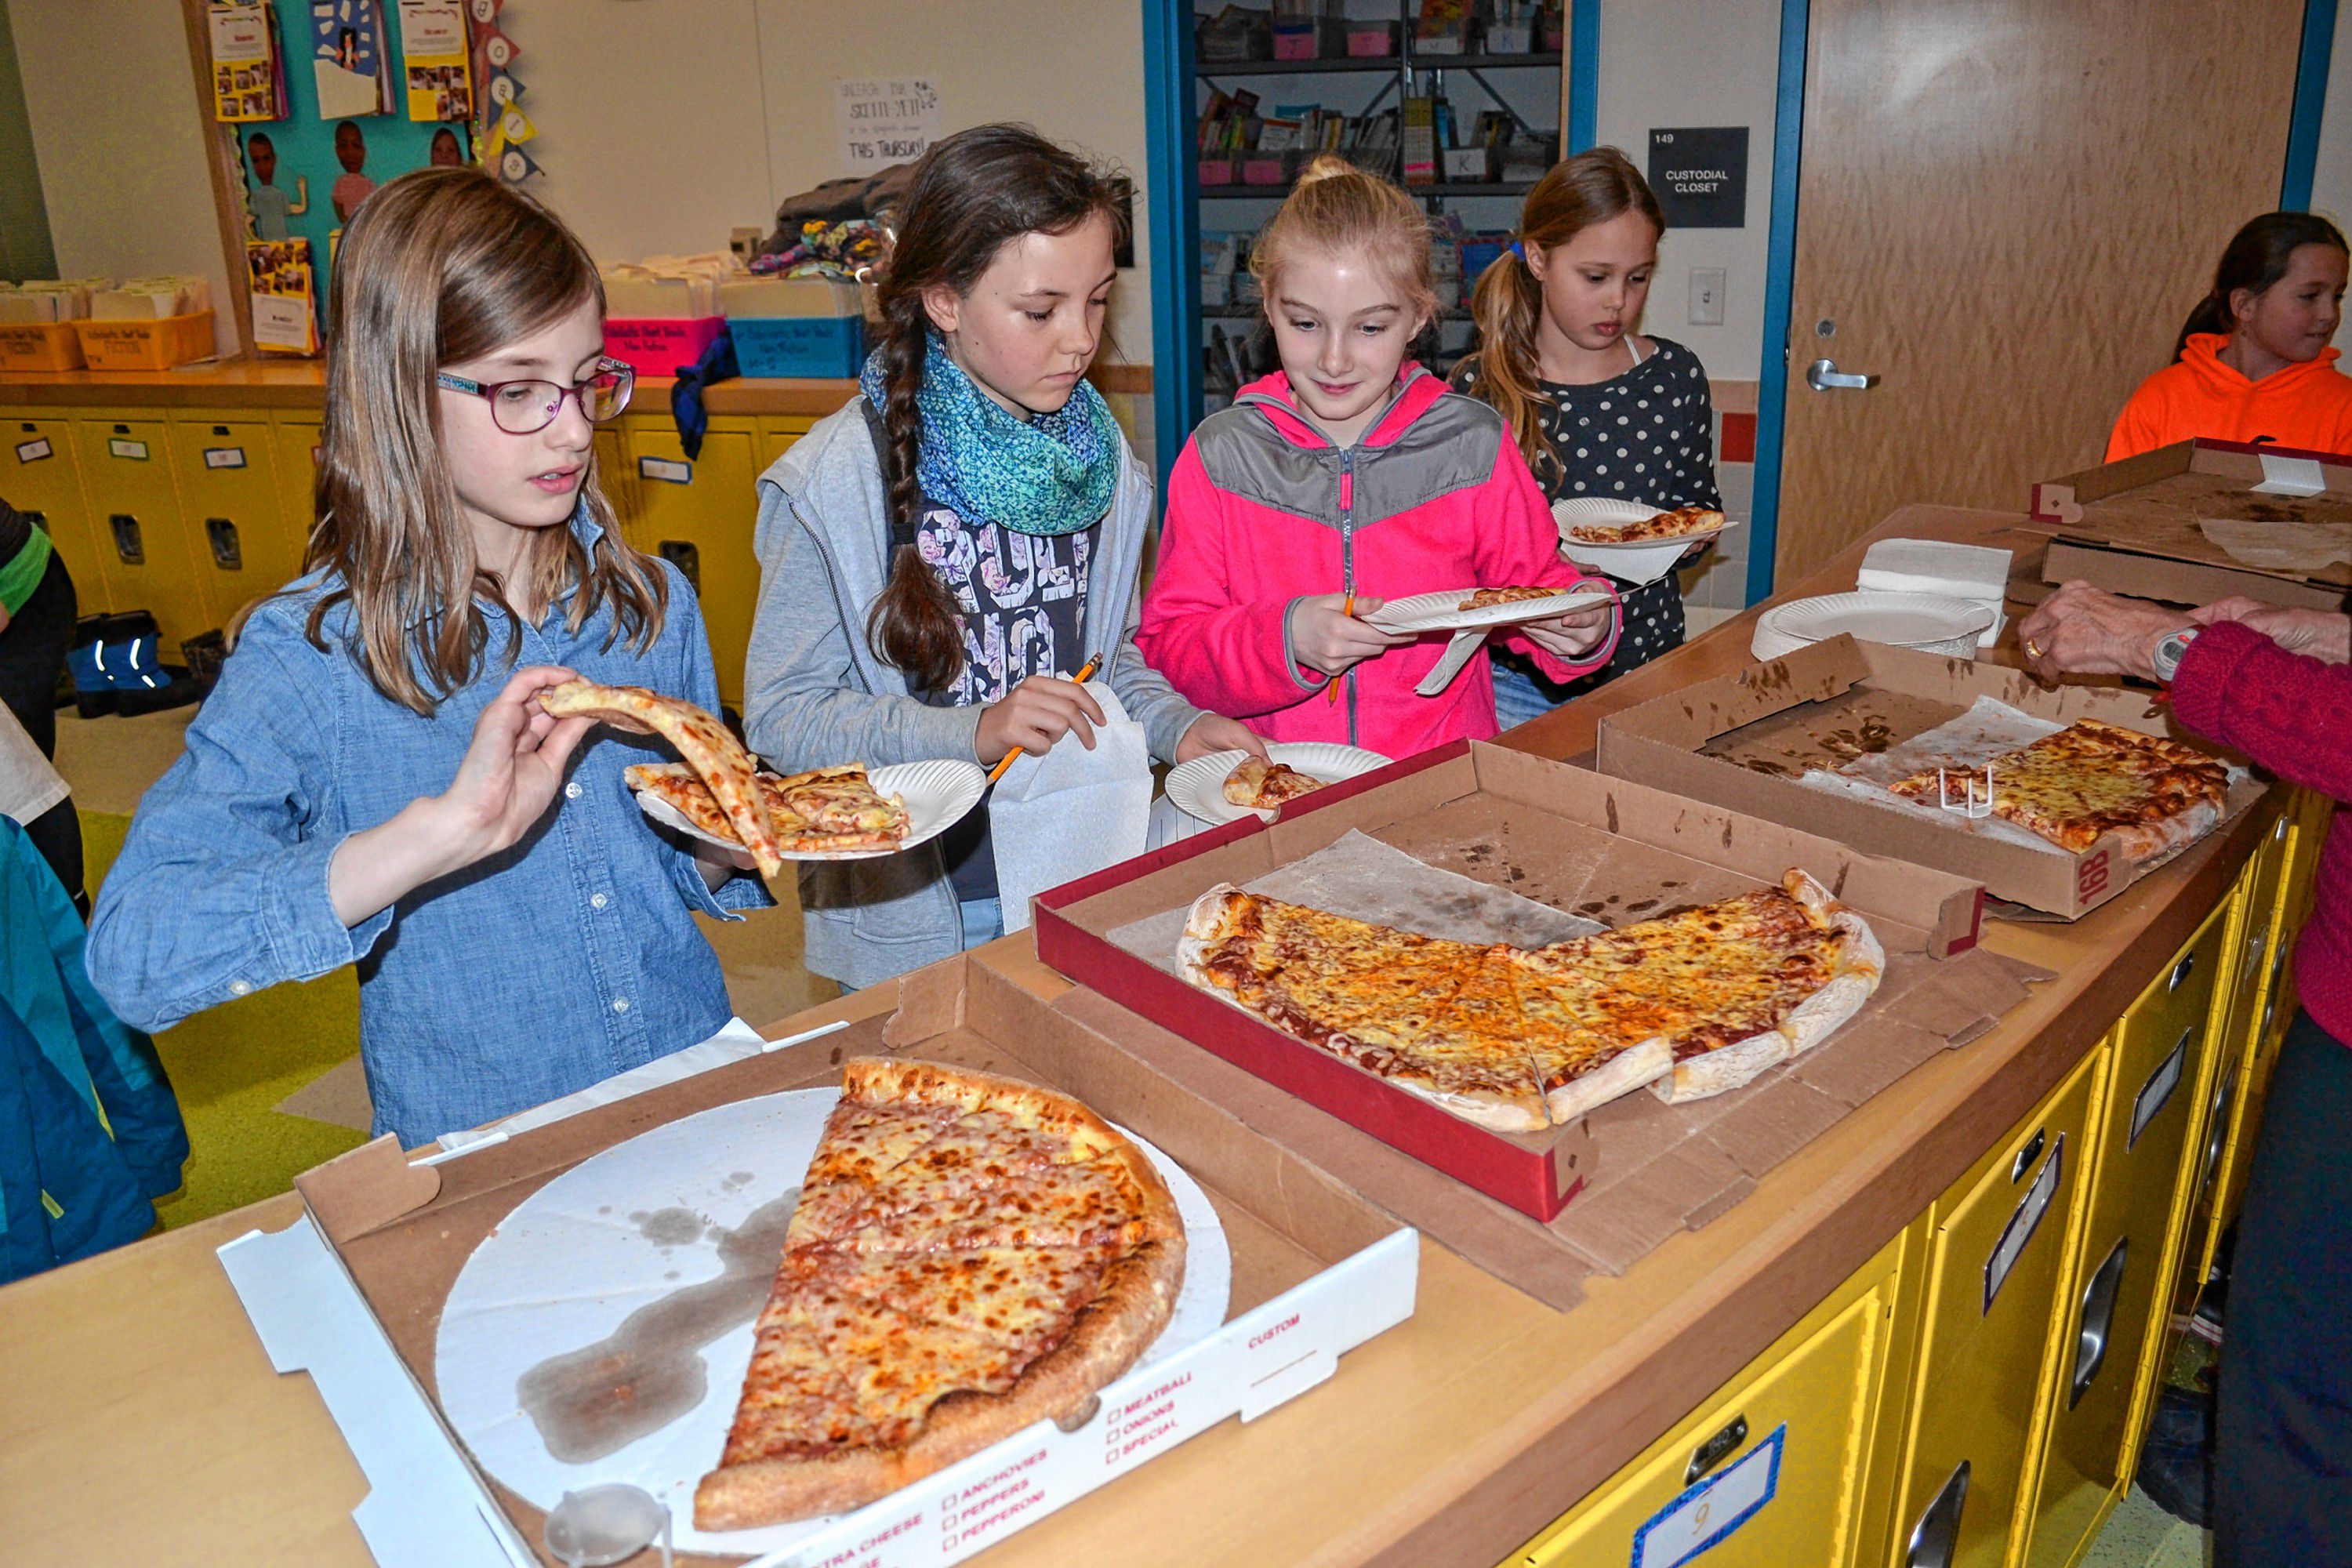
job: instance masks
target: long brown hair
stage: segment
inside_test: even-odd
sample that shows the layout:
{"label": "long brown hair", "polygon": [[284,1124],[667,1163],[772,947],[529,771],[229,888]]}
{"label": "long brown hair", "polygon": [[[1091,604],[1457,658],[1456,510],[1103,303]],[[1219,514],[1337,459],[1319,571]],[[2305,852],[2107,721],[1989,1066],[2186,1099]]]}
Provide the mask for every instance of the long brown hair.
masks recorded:
{"label": "long brown hair", "polygon": [[2220,258],[2212,288],[2190,312],[2176,342],[2172,358],[2177,362],[2185,352],[2190,334],[2232,332],[2237,323],[2231,296],[2242,289],[2259,296],[2281,280],[2288,269],[2294,251],[2308,245],[2322,245],[2347,252],[2347,238],[2335,224],[2316,214],[2279,210],[2252,219],[2236,233]]}
{"label": "long brown hair", "polygon": [[[489,635],[478,598],[548,605],[571,590],[567,624],[574,633],[609,600],[615,609],[611,638],[633,639],[642,653],[659,633],[667,605],[666,576],[622,540],[590,453],[580,496],[604,533],[591,551],[568,526],[547,529],[532,542],[519,583],[501,583],[481,568],[440,447],[438,369],[491,353],[593,301],[602,312],[603,290],[593,261],[576,237],[537,202],[476,169],[436,167],[410,173],[376,189],[345,228],[331,289],[327,320],[327,395],[316,490],[317,516],[305,568],[336,573],[341,583],[311,608],[306,632],[323,651],[325,616],[347,603],[355,626],[349,651],[384,696],[425,716],[479,672]],[[510,625],[505,658],[517,657],[520,629]]]}
{"label": "long brown hair", "polygon": [[1472,309],[1478,332],[1476,394],[1503,414],[1526,460],[1538,474],[1558,470],[1560,460],[1542,434],[1539,420],[1538,331],[1543,312],[1543,288],[1521,254],[1528,247],[1549,251],[1568,242],[1577,232],[1633,210],[1645,216],[1662,236],[1666,228],[1658,202],[1638,169],[1617,148],[1601,145],[1552,165],[1525,198],[1516,247],[1487,268],[1475,283]]}
{"label": "long brown hair", "polygon": [[1280,275],[1302,249],[1365,254],[1401,294],[1407,309],[1423,319],[1434,318],[1439,306],[1433,282],[1428,217],[1412,196],[1392,183],[1328,153],[1314,158],[1277,212],[1256,235],[1250,250],[1249,268],[1259,284],[1270,321]]}
{"label": "long brown hair", "polygon": [[[1031,232],[1063,236],[1098,215],[1112,224],[1115,240],[1124,214],[1109,174],[1023,125],[1000,123],[969,128],[933,145],[915,165],[897,235],[877,289],[883,323],[880,345],[885,401],[881,415],[888,522],[902,538],[919,526],[920,390],[932,326],[922,296],[934,287],[968,296],[1005,245]],[[865,634],[876,656],[901,670],[917,690],[943,689],[960,674],[965,658],[962,623],[954,597],[909,542],[895,549],[886,586],[869,609]]]}

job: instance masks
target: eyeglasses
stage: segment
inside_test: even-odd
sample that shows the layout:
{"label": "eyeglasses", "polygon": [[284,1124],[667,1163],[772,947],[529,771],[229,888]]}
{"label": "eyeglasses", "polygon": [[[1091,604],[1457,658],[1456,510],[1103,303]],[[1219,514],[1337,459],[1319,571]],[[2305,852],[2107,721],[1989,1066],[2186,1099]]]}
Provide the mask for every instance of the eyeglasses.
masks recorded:
{"label": "eyeglasses", "polygon": [[593,423],[604,423],[617,416],[627,406],[634,388],[635,370],[628,363],[611,358],[600,358],[591,376],[574,387],[540,379],[484,383],[446,373],[437,374],[436,384],[450,391],[481,396],[489,402],[495,425],[507,434],[524,435],[539,432],[555,420],[566,397],[575,398],[583,415]]}

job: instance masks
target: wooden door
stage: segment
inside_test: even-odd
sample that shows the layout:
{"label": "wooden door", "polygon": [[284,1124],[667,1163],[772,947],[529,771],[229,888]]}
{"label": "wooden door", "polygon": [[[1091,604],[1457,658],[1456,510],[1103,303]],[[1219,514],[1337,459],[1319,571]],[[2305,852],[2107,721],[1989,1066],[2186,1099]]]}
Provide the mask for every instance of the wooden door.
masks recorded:
{"label": "wooden door", "polygon": [[[2176,336],[2233,230],[2275,203],[2282,177],[2304,6],[2299,0],[1811,0],[1776,562],[1780,584],[1811,570],[1902,503],[1934,502],[2025,510],[2032,481],[2098,463],[2116,414],[2137,382],[2167,363]],[[1843,373],[1877,375],[1868,391],[1809,389],[1806,367],[1826,356]]]}

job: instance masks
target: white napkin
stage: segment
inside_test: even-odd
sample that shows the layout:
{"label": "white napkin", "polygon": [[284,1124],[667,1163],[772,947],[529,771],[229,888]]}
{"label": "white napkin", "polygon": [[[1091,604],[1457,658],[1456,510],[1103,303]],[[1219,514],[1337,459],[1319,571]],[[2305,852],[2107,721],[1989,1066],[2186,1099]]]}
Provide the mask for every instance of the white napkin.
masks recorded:
{"label": "white napkin", "polygon": [[1992,623],[1979,637],[1979,647],[1990,647],[1999,638],[2005,624],[2004,600],[2012,552],[1940,541],[1898,538],[1879,541],[1869,547],[1857,576],[1857,590],[1934,594],[1964,599],[1984,605],[1994,612]]}
{"label": "white napkin", "polygon": [[1031,896],[1145,852],[1152,785],[1148,742],[1141,726],[1129,719],[1106,683],[1091,680],[1087,686],[1109,721],[1095,729],[1096,746],[1091,752],[1068,734],[1041,757],[1023,753],[994,788],[989,806],[1004,929],[1010,933],[1029,926]]}

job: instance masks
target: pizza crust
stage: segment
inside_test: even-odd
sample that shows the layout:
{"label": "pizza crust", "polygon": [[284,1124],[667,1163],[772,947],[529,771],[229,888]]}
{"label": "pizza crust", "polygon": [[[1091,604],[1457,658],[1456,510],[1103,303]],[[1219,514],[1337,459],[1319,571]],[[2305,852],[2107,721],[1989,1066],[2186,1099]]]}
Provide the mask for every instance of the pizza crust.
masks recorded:
{"label": "pizza crust", "polygon": [[642,687],[610,686],[577,678],[539,691],[538,705],[553,718],[585,717],[627,731],[656,733],[669,743],[705,783],[764,878],[779,877],[786,865],[748,752],[719,719],[694,704]]}

